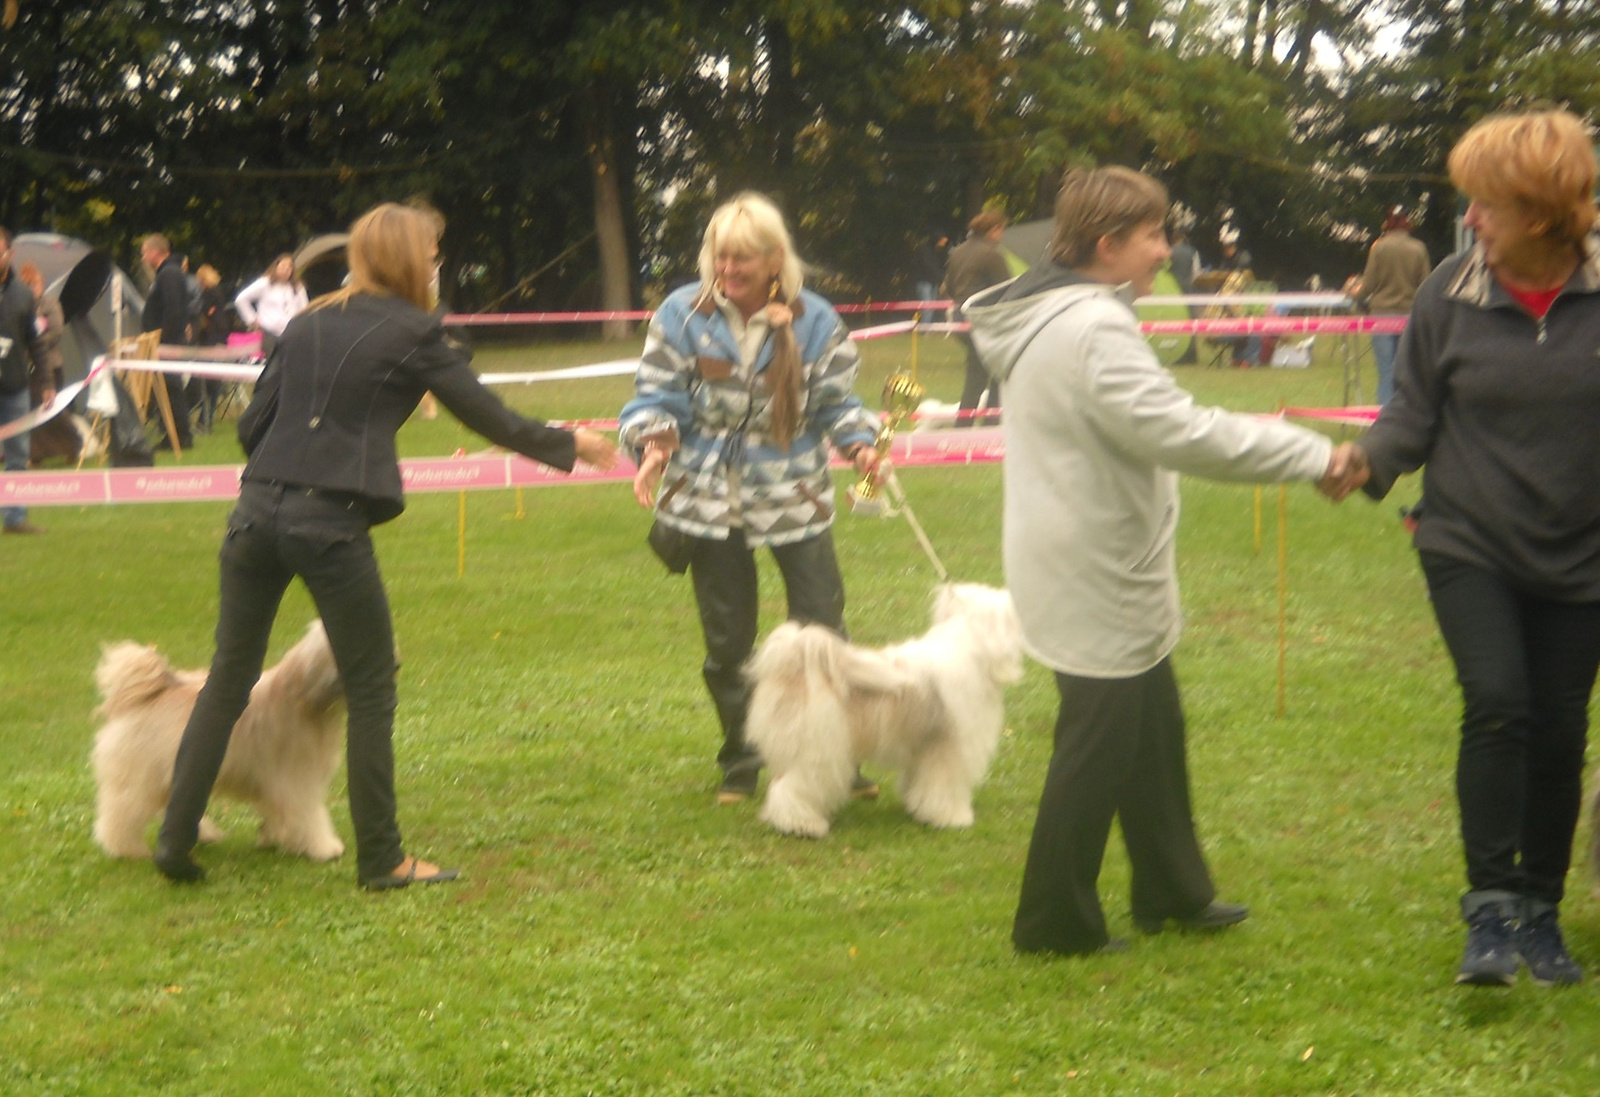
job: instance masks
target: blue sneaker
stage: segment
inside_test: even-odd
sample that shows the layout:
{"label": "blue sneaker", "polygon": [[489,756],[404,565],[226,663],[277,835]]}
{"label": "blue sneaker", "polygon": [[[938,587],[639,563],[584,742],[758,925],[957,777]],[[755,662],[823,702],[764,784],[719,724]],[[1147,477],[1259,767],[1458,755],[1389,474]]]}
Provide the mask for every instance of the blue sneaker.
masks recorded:
{"label": "blue sneaker", "polygon": [[1568,953],[1559,927],[1557,912],[1552,909],[1531,918],[1523,920],[1516,931],[1515,947],[1528,969],[1531,980],[1540,986],[1574,985],[1582,981],[1584,972]]}
{"label": "blue sneaker", "polygon": [[1480,986],[1509,986],[1514,983],[1518,964],[1515,923],[1502,906],[1489,902],[1467,916],[1468,937],[1463,959],[1455,980],[1457,984]]}

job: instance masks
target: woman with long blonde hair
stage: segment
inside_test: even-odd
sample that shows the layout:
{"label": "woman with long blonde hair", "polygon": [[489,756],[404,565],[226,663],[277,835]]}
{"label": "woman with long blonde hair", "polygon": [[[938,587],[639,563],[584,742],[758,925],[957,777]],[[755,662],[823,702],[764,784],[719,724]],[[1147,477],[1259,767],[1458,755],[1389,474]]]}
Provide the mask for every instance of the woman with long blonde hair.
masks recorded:
{"label": "woman with long blonde hair", "polygon": [[169,804],[154,853],[158,869],[174,881],[193,882],[204,874],[190,854],[233,727],[259,678],[278,605],[291,579],[301,578],[317,607],[340,671],[348,709],[348,782],[359,882],[371,891],[446,881],[458,874],[404,853],[395,812],[392,743],[396,665],[389,607],[368,530],[399,515],[405,506],[394,438],[425,392],[433,392],[464,424],[493,441],[554,467],[569,471],[578,459],[608,469],[615,461],[615,446],[595,431],[557,429],[513,413],[480,383],[465,352],[449,340],[429,310],[441,220],[431,212],[386,202],[355,222],[348,247],[351,276],[346,288],[321,298],[289,323],[238,429],[249,458],[221,550],[221,594],[216,653],[178,750]]}
{"label": "woman with long blonde hair", "polygon": [[[720,803],[738,803],[754,794],[762,761],[743,738],[749,691],[740,671],[757,637],[758,588],[754,549],[769,548],[784,579],[790,617],[844,631],[844,593],[830,533],[835,510],[828,468],[830,443],[864,475],[875,470],[877,421],[851,392],[860,361],[841,321],[826,300],[803,287],[802,266],[780,211],[764,196],[746,192],[717,208],[704,234],[698,261],[700,282],[673,292],[653,316],[636,380],[636,395],[621,411],[620,440],[640,462],[633,489],[638,503],[656,510],[657,523],[680,547],[678,565],[691,573],[707,651],[702,671],[722,725]],[[874,796],[877,788],[857,775],[857,795]]]}

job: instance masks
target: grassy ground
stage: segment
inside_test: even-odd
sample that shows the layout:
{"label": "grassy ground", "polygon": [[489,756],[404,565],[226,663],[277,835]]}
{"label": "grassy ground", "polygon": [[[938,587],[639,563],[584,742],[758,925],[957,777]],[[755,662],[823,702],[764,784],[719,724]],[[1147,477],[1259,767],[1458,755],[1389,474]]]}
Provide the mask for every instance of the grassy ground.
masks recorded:
{"label": "grassy ground", "polygon": [[[698,679],[699,637],[687,584],[664,575],[643,545],[647,518],[618,486],[529,491],[521,520],[509,492],[469,495],[468,571],[455,577],[456,498],[417,495],[405,516],[376,533],[405,659],[396,736],[401,819],[410,849],[464,868],[463,883],[380,896],[358,893],[351,858],[325,867],[255,849],[249,812],[221,807],[228,838],[202,855],[212,879],[192,890],[168,887],[147,864],[109,861],[91,843],[92,670],[101,642],[126,637],[157,643],[181,666],[209,659],[221,504],[35,511],[48,536],[4,543],[0,805],[0,1092],[8,1094],[1365,1094],[1578,1094],[1600,1090],[1600,999],[1592,982],[1574,990],[1461,991],[1450,984],[1462,937],[1453,906],[1462,886],[1451,778],[1457,695],[1395,507],[1416,494],[1408,482],[1389,503],[1327,506],[1305,485],[1289,489],[1288,715],[1276,717],[1276,489],[1268,489],[1263,551],[1253,549],[1251,488],[1187,481],[1179,553],[1190,627],[1179,650],[1199,825],[1224,897],[1252,903],[1252,921],[1222,936],[1137,938],[1126,954],[1059,963],[1016,958],[1008,929],[1055,712],[1054,687],[1037,666],[1009,697],[1009,731],[968,832],[935,833],[907,821],[888,780],[880,802],[848,806],[825,842],[784,840],[757,823],[755,805],[715,808],[715,723]],[[922,630],[933,577],[904,524],[843,518],[836,533],[857,639],[880,644]],[[933,539],[958,578],[999,582],[1000,469],[908,470],[901,477]],[[1205,400],[1243,409],[1341,402],[1345,372],[1329,349],[1309,371],[1183,369],[1179,378]],[[614,415],[627,382],[586,382],[511,391],[513,401],[551,416]],[[1565,918],[1576,957],[1600,968],[1600,912],[1579,869]],[[615,348],[581,345],[483,356],[486,370],[612,358]],[[923,341],[919,365],[934,397],[955,399],[961,358],[950,343]],[[403,449],[414,456],[479,445],[449,419],[407,426]],[[1113,932],[1129,935],[1126,862],[1114,838],[1101,883]],[[861,388],[871,402],[908,343],[870,343]],[[281,615],[273,657],[290,644],[312,612],[297,590]],[[217,435],[185,463],[236,462],[232,439]],[[782,591],[767,571],[765,622],[779,619]],[[350,836],[341,783],[334,818]]]}

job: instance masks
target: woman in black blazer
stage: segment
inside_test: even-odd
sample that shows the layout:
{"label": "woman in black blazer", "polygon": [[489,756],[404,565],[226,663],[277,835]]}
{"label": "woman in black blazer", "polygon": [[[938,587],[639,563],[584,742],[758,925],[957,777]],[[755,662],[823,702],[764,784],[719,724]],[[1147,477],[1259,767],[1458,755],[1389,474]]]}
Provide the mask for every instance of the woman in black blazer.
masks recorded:
{"label": "woman in black blazer", "polygon": [[463,423],[496,443],[568,472],[578,458],[605,469],[615,464],[614,443],[594,431],[556,429],[511,412],[477,380],[466,353],[446,339],[439,321],[430,314],[441,222],[436,214],[390,203],[373,208],[353,225],[348,250],[351,274],[347,288],[320,299],[287,326],[238,429],[249,458],[221,550],[221,597],[216,654],[178,749],[171,796],[154,855],[157,868],[173,881],[194,882],[205,874],[190,854],[232,730],[259,678],[278,605],[292,577],[303,579],[320,613],[343,683],[348,708],[347,753],[349,795],[361,885],[375,891],[449,880],[458,873],[404,854],[395,814],[392,743],[396,664],[389,607],[367,530],[398,515],[405,507],[394,438],[425,392],[433,392]]}

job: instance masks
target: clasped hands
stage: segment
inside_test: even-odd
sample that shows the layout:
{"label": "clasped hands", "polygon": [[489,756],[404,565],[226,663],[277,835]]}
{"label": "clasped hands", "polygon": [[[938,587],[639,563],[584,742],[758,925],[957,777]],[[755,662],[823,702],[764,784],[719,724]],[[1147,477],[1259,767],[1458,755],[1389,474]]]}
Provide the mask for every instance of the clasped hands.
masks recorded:
{"label": "clasped hands", "polygon": [[1366,484],[1371,474],[1370,464],[1366,453],[1357,443],[1348,441],[1335,446],[1325,475],[1316,485],[1317,490],[1326,497],[1335,502],[1341,501],[1352,492]]}

